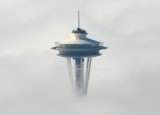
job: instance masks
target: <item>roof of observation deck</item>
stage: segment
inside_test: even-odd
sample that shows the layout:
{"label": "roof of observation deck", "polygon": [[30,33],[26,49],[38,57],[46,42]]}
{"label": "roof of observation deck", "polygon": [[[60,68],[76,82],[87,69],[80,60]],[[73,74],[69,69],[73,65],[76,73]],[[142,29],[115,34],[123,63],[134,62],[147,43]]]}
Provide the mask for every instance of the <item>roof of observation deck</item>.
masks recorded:
{"label": "roof of observation deck", "polygon": [[64,40],[58,43],[61,44],[97,44],[97,46],[100,42],[87,38],[83,39],[79,39],[71,38],[69,39]]}
{"label": "roof of observation deck", "polygon": [[73,28],[72,33],[76,33],[87,34],[87,33],[84,29],[78,28],[75,30]]}

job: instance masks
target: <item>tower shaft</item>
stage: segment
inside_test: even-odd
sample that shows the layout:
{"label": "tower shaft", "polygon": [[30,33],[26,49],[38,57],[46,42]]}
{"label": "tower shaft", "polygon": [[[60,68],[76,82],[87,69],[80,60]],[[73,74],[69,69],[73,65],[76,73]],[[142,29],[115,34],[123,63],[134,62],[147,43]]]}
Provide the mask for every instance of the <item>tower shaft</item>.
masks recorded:
{"label": "tower shaft", "polygon": [[82,58],[74,58],[75,62],[75,89],[76,95],[80,96],[83,95],[84,89],[84,59]]}
{"label": "tower shaft", "polygon": [[[90,71],[91,67],[91,63],[92,57],[83,58],[81,57],[77,57],[75,58],[67,58],[69,73],[70,78],[72,87],[75,95],[78,96],[83,96],[87,95],[88,84],[89,80]],[[72,62],[73,60],[73,64]]]}

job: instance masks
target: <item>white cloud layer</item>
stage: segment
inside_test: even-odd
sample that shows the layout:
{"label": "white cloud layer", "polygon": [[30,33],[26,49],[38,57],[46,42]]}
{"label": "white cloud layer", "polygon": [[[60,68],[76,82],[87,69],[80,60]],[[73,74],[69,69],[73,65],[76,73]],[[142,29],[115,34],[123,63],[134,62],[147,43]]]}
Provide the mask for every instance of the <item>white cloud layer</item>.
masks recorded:
{"label": "white cloud layer", "polygon": [[[56,0],[0,0],[0,7],[0,74],[0,115],[83,115],[155,115],[159,115],[160,97],[159,87],[160,75],[159,69],[160,67],[159,53],[160,49],[160,13],[159,0],[103,0],[84,1],[80,0],[75,1],[73,0],[68,1]],[[88,96],[85,98],[77,100],[72,96],[67,69],[66,59],[55,56],[57,52],[50,50],[56,41],[60,41],[67,38],[72,29],[76,28],[77,24],[77,10],[81,10],[81,27],[87,30],[89,34],[88,36],[99,41],[104,41],[108,49],[103,51],[101,56],[93,59]]]}

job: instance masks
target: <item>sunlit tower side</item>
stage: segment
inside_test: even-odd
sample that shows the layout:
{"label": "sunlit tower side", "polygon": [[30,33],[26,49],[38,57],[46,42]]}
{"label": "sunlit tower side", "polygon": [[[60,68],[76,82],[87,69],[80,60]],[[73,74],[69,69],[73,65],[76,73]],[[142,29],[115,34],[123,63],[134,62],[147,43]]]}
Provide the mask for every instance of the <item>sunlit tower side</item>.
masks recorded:
{"label": "sunlit tower side", "polygon": [[70,74],[71,86],[72,84],[73,91],[76,96],[83,96],[87,95],[87,91],[88,87],[89,78],[91,66],[92,57],[100,56],[101,55],[99,52],[100,50],[105,49],[108,47],[104,47],[102,42],[99,42],[92,39],[87,38],[86,36],[88,33],[84,30],[80,28],[79,11],[78,13],[78,27],[77,29],[72,31],[71,36],[69,39],[64,40],[60,42],[56,42],[54,47],[51,48],[59,51],[58,57],[59,56],[67,58],[69,74]]}

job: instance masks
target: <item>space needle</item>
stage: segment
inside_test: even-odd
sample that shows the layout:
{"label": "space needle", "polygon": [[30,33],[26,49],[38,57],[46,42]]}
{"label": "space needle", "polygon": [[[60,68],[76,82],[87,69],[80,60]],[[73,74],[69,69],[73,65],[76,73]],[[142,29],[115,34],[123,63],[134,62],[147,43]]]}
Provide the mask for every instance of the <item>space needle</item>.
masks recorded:
{"label": "space needle", "polygon": [[54,47],[51,48],[60,52],[56,55],[63,57],[67,59],[68,68],[69,72],[70,80],[72,87],[74,95],[78,97],[86,96],[87,94],[88,85],[89,81],[90,71],[91,67],[92,57],[100,56],[101,55],[99,52],[100,50],[105,49],[108,47],[104,47],[102,42],[97,41],[86,37],[88,33],[83,29],[80,28],[80,19],[79,10],[78,12],[78,28],[72,31],[71,35],[69,39],[66,39],[60,42],[56,42]]}

